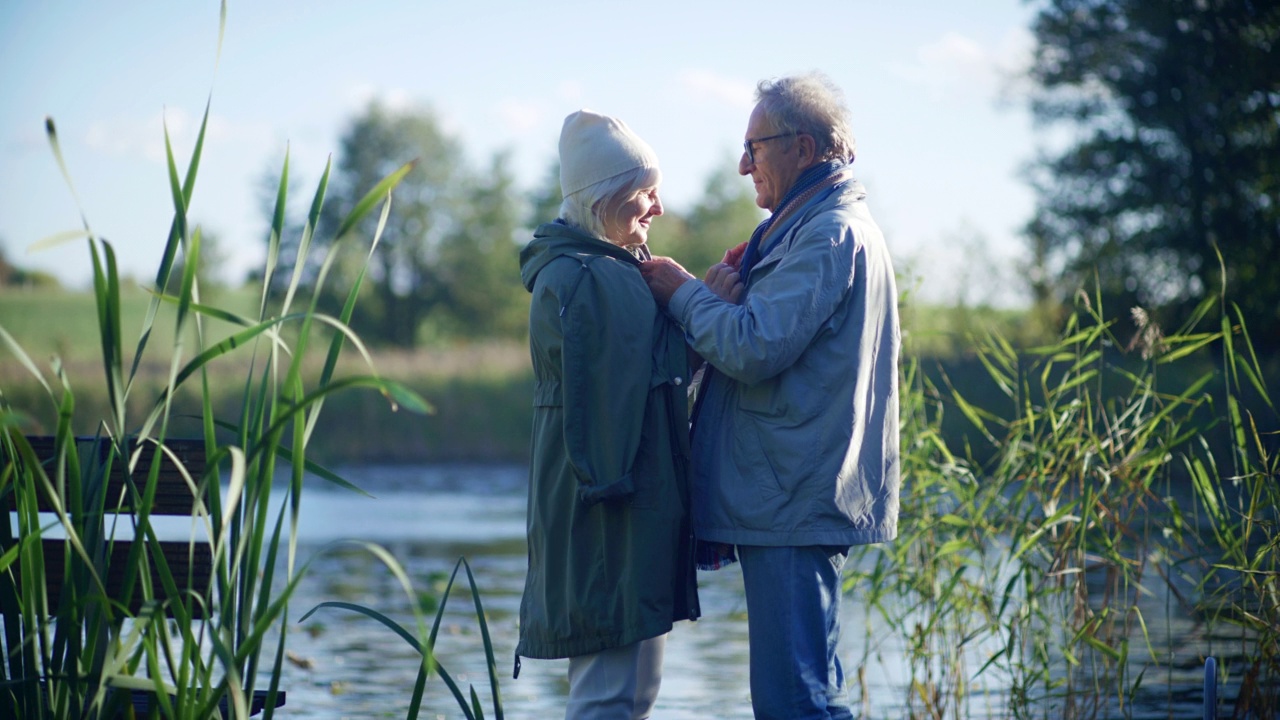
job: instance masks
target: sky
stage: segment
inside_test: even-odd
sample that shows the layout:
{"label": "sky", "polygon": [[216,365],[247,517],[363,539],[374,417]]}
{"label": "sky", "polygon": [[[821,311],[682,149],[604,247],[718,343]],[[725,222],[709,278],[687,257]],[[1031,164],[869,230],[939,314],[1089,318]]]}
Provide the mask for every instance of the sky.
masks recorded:
{"label": "sky", "polygon": [[[306,184],[296,203],[305,204],[349,121],[374,99],[394,108],[429,107],[461,142],[473,167],[484,168],[496,152],[509,151],[518,183],[527,190],[543,183],[554,157],[563,116],[582,107],[622,118],[656,150],[663,168],[663,203],[679,212],[695,204],[713,170],[736,166],[757,81],[812,69],[826,73],[845,92],[859,149],[854,169],[869,191],[868,202],[912,291],[931,299],[1016,304],[1025,298],[1019,265],[1026,253],[1018,231],[1031,215],[1035,198],[1020,173],[1036,156],[1038,141],[1017,74],[1026,65],[1033,45],[1028,27],[1035,11],[1020,0],[765,3],[752,0],[655,0],[645,3],[503,0],[231,1],[219,60],[219,3],[215,0],[92,2],[88,0],[14,0],[0,4],[0,240],[14,265],[51,272],[69,287],[86,287],[92,278],[85,240],[31,250],[42,239],[82,228],[81,208],[93,231],[113,245],[123,274],[153,278],[173,215],[163,146],[166,125],[184,174],[207,101],[211,104],[208,134],[189,217],[218,236],[226,261],[216,274],[231,281],[262,265],[268,224],[256,200],[261,177],[278,169],[288,147],[292,175]],[[45,117],[53,117],[75,194],[68,188],[44,135]]]}

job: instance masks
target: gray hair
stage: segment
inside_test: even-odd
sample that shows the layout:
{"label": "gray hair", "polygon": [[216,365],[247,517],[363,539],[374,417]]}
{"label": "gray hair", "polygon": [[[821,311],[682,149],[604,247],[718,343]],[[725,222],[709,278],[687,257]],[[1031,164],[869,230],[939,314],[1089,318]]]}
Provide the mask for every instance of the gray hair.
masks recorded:
{"label": "gray hair", "polygon": [[838,159],[852,161],[856,151],[856,145],[842,91],[826,75],[816,71],[804,74],[762,81],[757,86],[756,97],[764,115],[777,133],[792,133],[809,135],[815,140],[818,157],[824,161]]}
{"label": "gray hair", "polygon": [[577,228],[606,241],[612,242],[605,234],[606,212],[616,212],[621,204],[620,200],[629,198],[633,193],[643,189],[657,186],[661,179],[660,169],[654,167],[638,167],[615,176],[595,183],[564,198],[559,210],[559,215],[569,226]]}

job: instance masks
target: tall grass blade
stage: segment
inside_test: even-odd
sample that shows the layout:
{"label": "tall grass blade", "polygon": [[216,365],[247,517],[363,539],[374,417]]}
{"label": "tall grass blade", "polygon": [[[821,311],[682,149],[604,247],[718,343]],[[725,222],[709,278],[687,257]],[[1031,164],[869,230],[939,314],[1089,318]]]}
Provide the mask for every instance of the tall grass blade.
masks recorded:
{"label": "tall grass blade", "polygon": [[345,237],[355,225],[359,223],[372,209],[375,205],[389,194],[417,164],[416,160],[405,164],[390,174],[376,185],[358,201],[351,211],[341,222],[335,234],[335,239],[339,240]]}

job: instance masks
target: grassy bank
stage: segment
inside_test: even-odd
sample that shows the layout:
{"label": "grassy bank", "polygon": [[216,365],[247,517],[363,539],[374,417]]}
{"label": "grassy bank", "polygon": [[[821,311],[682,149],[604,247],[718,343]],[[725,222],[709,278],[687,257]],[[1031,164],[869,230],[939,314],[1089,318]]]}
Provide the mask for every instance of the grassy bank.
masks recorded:
{"label": "grassy bank", "polygon": [[[315,458],[327,463],[494,462],[524,462],[527,456],[531,413],[532,377],[527,348],[522,340],[499,340],[445,345],[411,351],[371,349],[375,367],[381,375],[408,385],[430,401],[436,412],[424,417],[390,411],[383,400],[370,393],[346,394],[330,400],[331,411],[320,418],[311,451]],[[92,293],[46,289],[0,293],[0,325],[8,329],[38,362],[58,357],[79,389],[75,419],[76,432],[89,435],[107,407]],[[926,358],[923,367],[940,385],[947,374],[985,387],[992,404],[1001,402],[997,389],[991,386],[977,360],[964,349],[972,344],[966,335],[991,328],[1010,338],[1025,339],[1032,327],[1025,312],[919,306],[912,305],[903,312],[909,353]],[[234,355],[213,369],[212,391],[220,417],[238,417],[246,366],[236,364]],[[44,394],[23,369],[8,357],[0,357],[0,390],[16,408],[34,409]],[[121,312],[125,338],[138,337],[151,296],[126,280],[122,287]],[[205,293],[209,303],[246,317],[254,313],[259,299],[254,289],[219,289]],[[141,367],[137,382],[150,391],[162,388],[168,368],[164,362]],[[151,342],[161,348],[174,345],[172,323],[162,317],[153,328]],[[186,391],[178,396],[180,415],[198,416],[199,398]],[[205,324],[206,336],[217,340],[232,332],[233,326],[213,319]],[[348,356],[348,371],[359,363]],[[191,433],[199,434],[198,424],[191,424]]]}
{"label": "grassy bank", "polygon": [[[532,376],[527,347],[522,340],[495,340],[444,345],[410,351],[371,348],[376,372],[416,390],[434,406],[434,414],[423,416],[395,412],[374,392],[347,393],[333,399],[316,427],[312,455],[323,463],[524,462],[527,457],[531,411]],[[917,361],[921,376],[934,388],[961,389],[967,401],[992,417],[1011,417],[1016,404],[993,378],[976,348],[984,336],[1002,337],[1017,347],[1033,346],[1043,333],[1026,312],[912,305],[904,308],[905,358]],[[57,356],[78,389],[75,423],[77,433],[92,434],[107,405],[91,293],[49,289],[0,293],[0,326],[8,328],[38,362]],[[1155,390],[1176,396],[1207,373],[1214,377],[1204,391],[1219,398],[1225,391],[1220,355],[1208,347],[1178,363],[1160,368]],[[941,433],[951,448],[966,448],[981,465],[990,462],[1001,448],[958,410],[939,418]],[[232,356],[213,369],[212,391],[220,417],[239,417],[246,367]],[[35,412],[43,392],[11,357],[0,357],[0,391],[14,407]],[[1120,377],[1142,372],[1145,360],[1119,343],[1105,349],[1103,360],[1121,371],[1102,375],[1098,389],[1104,397],[1125,393]],[[122,297],[122,320],[126,338],[138,336],[150,296],[141,290],[126,287]],[[220,289],[211,294],[211,303],[236,313],[250,315],[258,302],[256,291]],[[1197,409],[1197,419],[1214,447],[1224,447],[1230,440],[1226,425],[1213,426],[1223,409],[1210,404]],[[167,364],[155,363],[141,367],[137,381],[150,397],[163,386]],[[199,398],[191,391],[179,393],[179,432],[184,415],[198,418]],[[153,329],[152,342],[162,347],[173,346],[172,323],[161,319]],[[1273,385],[1280,376],[1280,359],[1263,359],[1263,368]],[[232,327],[216,320],[206,324],[207,337],[222,338]],[[349,355],[340,371],[363,371],[359,361]],[[1246,407],[1258,404],[1249,386],[1244,387]],[[188,431],[198,436],[200,427],[193,420]]]}
{"label": "grassy bank", "polygon": [[[430,401],[435,413],[423,416],[390,410],[385,399],[370,390],[332,397],[316,428],[311,447],[312,456],[323,463],[524,462],[528,446],[532,378],[527,347],[517,340],[459,344],[412,351],[372,350],[374,366],[381,376],[408,385]],[[105,387],[92,294],[57,290],[0,293],[0,326],[10,330],[37,363],[50,363],[55,356],[78,391],[73,423],[76,434],[93,435],[97,421],[108,416],[109,401]],[[49,396],[11,356],[0,357],[0,392],[13,407],[37,419],[33,432],[53,432],[37,425]],[[240,417],[249,355],[233,353],[210,371],[211,392],[218,417]],[[168,361],[151,361],[140,366],[130,415],[143,415],[142,398],[156,397],[165,384]],[[175,432],[199,436],[200,398],[194,388],[182,388],[176,396]],[[141,330],[150,296],[138,289],[122,293],[121,314],[125,338],[136,338]],[[258,300],[252,290],[221,290],[211,302],[238,314],[250,315]],[[175,337],[164,307],[150,337],[154,347],[173,347]],[[231,332],[231,326],[215,320],[205,325],[206,338],[220,339]],[[364,363],[349,355],[339,364],[339,372],[361,372]],[[319,373],[320,357],[305,372]]]}

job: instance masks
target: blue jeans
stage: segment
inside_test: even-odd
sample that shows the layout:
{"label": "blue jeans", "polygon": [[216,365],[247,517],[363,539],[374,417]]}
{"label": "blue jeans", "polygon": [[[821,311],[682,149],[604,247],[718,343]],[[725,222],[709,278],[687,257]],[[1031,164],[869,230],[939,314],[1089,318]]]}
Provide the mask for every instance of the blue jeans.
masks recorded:
{"label": "blue jeans", "polygon": [[756,720],[845,720],[853,717],[847,704],[842,667],[836,652],[840,629],[841,574],[849,548],[833,546],[776,547],[738,546],[747,602],[750,667],[750,686],[754,713]]}

